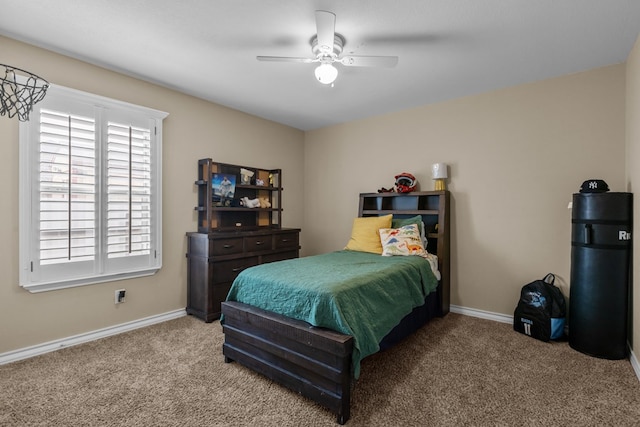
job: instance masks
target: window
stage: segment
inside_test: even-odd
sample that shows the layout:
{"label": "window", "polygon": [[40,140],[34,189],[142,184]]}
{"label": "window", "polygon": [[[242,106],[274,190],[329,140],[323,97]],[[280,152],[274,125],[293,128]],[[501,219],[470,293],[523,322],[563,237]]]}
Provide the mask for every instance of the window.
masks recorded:
{"label": "window", "polygon": [[20,285],[32,292],[37,292],[154,274],[161,266],[161,167],[162,121],[166,113],[113,100],[51,84],[45,99],[34,106],[29,121],[20,123]]}

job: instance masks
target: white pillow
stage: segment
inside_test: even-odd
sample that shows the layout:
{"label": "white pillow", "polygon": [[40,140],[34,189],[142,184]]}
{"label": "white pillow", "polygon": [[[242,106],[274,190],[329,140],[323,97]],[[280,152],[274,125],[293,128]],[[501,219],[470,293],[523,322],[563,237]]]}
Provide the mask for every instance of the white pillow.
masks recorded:
{"label": "white pillow", "polygon": [[384,228],[379,230],[379,232],[383,249],[382,256],[408,256],[415,255],[425,257],[427,254],[421,239],[419,228],[416,224],[410,224],[397,228]]}

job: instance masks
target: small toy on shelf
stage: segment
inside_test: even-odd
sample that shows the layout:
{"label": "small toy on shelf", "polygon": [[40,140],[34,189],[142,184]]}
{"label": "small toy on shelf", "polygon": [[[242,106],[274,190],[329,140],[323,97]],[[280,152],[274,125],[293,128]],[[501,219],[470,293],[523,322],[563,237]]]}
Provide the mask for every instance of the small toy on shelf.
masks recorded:
{"label": "small toy on shelf", "polygon": [[260,208],[269,208],[271,207],[271,203],[269,201],[266,197],[261,197],[260,199],[259,197],[259,202]]}
{"label": "small toy on shelf", "polygon": [[396,192],[401,193],[407,193],[412,192],[416,190],[417,181],[415,177],[411,173],[404,172],[395,176],[396,181],[395,186]]}
{"label": "small toy on shelf", "polygon": [[267,197],[263,197],[251,199],[247,197],[243,197],[240,201],[241,206],[249,208],[270,208],[271,204]]}
{"label": "small toy on shelf", "polygon": [[247,198],[249,197],[243,197],[241,200],[241,205],[242,205],[248,208],[255,208],[260,207],[260,201],[258,198],[252,199]]}
{"label": "small toy on shelf", "polygon": [[395,189],[393,187],[389,188],[382,187],[376,191],[379,193],[382,193],[395,192]]}
{"label": "small toy on shelf", "polygon": [[243,168],[240,169],[241,173],[241,183],[244,185],[250,185],[251,183],[252,177],[254,176],[254,172],[250,170]]}

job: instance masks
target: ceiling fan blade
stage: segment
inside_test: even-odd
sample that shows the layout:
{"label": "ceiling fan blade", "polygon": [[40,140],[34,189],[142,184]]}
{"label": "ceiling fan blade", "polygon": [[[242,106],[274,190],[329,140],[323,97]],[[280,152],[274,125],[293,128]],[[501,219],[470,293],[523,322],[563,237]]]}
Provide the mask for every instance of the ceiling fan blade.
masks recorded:
{"label": "ceiling fan blade", "polygon": [[367,56],[347,55],[337,60],[346,66],[365,67],[382,67],[391,68],[396,66],[398,62],[398,56]]}
{"label": "ceiling fan blade", "polygon": [[267,56],[256,56],[257,60],[261,61],[282,62],[291,62],[308,63],[317,62],[316,59],[297,57],[287,57]]}
{"label": "ceiling fan blade", "polygon": [[319,48],[320,52],[328,54],[334,51],[333,50],[335,33],[335,21],[336,17],[335,14],[325,11],[319,10],[315,12],[316,20],[318,49]]}

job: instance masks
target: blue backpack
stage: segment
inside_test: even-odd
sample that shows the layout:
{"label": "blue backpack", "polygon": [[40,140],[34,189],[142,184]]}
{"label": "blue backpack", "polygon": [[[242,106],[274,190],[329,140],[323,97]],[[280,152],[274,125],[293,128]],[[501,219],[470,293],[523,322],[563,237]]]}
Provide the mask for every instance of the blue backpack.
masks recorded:
{"label": "blue backpack", "polygon": [[554,285],[555,276],[549,272],[542,280],[536,280],[522,287],[520,298],[514,313],[514,330],[542,341],[556,340],[564,337],[564,329],[566,318],[566,303],[565,298],[560,289]]}

